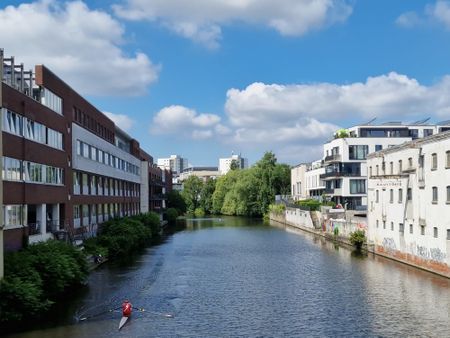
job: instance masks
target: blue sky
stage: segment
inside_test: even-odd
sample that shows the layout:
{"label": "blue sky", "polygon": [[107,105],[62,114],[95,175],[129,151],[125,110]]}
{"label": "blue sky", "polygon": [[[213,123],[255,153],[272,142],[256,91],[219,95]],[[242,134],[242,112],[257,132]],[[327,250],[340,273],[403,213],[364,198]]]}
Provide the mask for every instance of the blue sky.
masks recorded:
{"label": "blue sky", "polygon": [[192,165],[218,165],[218,158],[227,156],[232,152],[240,152],[254,164],[266,150],[273,150],[281,161],[292,164],[321,157],[321,145],[336,129],[367,121],[374,117],[381,121],[393,120],[412,121],[430,116],[434,122],[450,119],[450,1],[379,0],[375,1],[359,0],[175,0],[60,1],[52,0],[29,1],[5,1],[0,2],[0,47],[30,67],[37,63],[44,63],[85,96],[102,111],[106,112],[156,158],[177,154],[187,157]]}

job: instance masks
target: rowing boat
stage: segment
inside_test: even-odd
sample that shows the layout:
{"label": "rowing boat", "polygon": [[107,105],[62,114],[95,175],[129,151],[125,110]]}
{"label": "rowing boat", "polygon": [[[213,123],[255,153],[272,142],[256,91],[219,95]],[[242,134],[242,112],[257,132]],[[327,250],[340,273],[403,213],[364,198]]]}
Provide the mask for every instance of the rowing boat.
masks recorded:
{"label": "rowing boat", "polygon": [[120,330],[125,324],[129,318],[130,317],[123,316],[120,321],[118,329]]}

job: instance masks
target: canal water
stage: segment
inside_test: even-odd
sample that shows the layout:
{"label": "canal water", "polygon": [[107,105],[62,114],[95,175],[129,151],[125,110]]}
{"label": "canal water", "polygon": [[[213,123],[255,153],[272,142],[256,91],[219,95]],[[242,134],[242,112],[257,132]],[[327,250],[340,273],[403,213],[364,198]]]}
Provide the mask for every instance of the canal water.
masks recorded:
{"label": "canal water", "polygon": [[[91,274],[88,291],[68,308],[69,316],[62,318],[57,326],[18,334],[11,336],[32,338],[51,337],[322,337],[394,337],[405,336],[448,337],[450,333],[450,284],[449,280],[380,257],[362,256],[307,233],[265,225],[261,221],[230,217],[188,220],[186,229],[170,236],[160,245],[152,247],[125,267],[106,264]],[[125,297],[144,311],[134,311],[131,319],[121,330],[117,329],[121,314],[110,310],[118,306]],[[95,316],[78,323],[75,318]]]}

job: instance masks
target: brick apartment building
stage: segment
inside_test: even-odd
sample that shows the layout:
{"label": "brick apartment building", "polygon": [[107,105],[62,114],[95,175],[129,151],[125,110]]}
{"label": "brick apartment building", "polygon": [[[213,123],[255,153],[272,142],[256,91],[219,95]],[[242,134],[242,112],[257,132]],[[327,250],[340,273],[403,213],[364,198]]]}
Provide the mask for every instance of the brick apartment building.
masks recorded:
{"label": "brick apartment building", "polygon": [[[171,173],[154,167],[153,158],[140,148],[139,142],[120,129],[107,117],[43,65],[37,65],[34,71],[24,69],[23,65],[16,65],[12,57],[6,58],[0,50],[0,68],[1,88],[0,98],[3,150],[2,172],[3,186],[3,214],[1,218],[4,229],[4,250],[17,250],[25,244],[57,237],[72,237],[78,235],[94,235],[98,225],[112,217],[121,217],[151,210],[163,211],[165,193],[171,189],[161,181]],[[154,203],[156,190],[160,192],[161,204]]]}

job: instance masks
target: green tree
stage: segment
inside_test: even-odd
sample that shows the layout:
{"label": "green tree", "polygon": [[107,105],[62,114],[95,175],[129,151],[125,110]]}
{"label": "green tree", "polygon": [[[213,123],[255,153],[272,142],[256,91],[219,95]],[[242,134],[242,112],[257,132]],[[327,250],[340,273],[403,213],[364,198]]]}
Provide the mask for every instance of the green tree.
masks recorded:
{"label": "green tree", "polygon": [[203,185],[200,195],[200,206],[204,211],[204,212],[209,214],[213,213],[213,197],[212,199],[216,186],[216,180],[212,179],[208,179]]}
{"label": "green tree", "polygon": [[234,159],[233,159],[230,164],[230,170],[236,170],[240,169],[240,166],[238,161]]}
{"label": "green tree", "polygon": [[212,197],[212,207],[213,213],[217,214],[222,213],[222,208],[225,200],[225,196],[235,183],[239,176],[241,171],[229,171],[226,175],[219,177],[216,182],[216,187]]}
{"label": "green tree", "polygon": [[201,192],[203,187],[203,183],[201,179],[196,176],[191,176],[183,182],[183,188],[182,195],[186,204],[187,210],[188,212],[192,213],[200,206],[200,202]]}
{"label": "green tree", "polygon": [[258,202],[260,211],[258,212],[262,215],[266,213],[270,204],[274,201],[275,197],[274,177],[274,173],[276,165],[277,160],[273,152],[266,152],[261,160],[256,163],[256,175],[259,180],[259,191],[257,200]]}
{"label": "green tree", "polygon": [[185,213],[186,211],[186,204],[184,199],[181,194],[177,191],[175,190],[171,190],[167,195],[168,207],[171,208],[175,208],[178,212],[180,215]]}
{"label": "green tree", "polygon": [[291,174],[291,169],[289,165],[285,164],[276,164],[273,174],[273,179],[274,191],[276,195],[286,195],[290,194]]}

